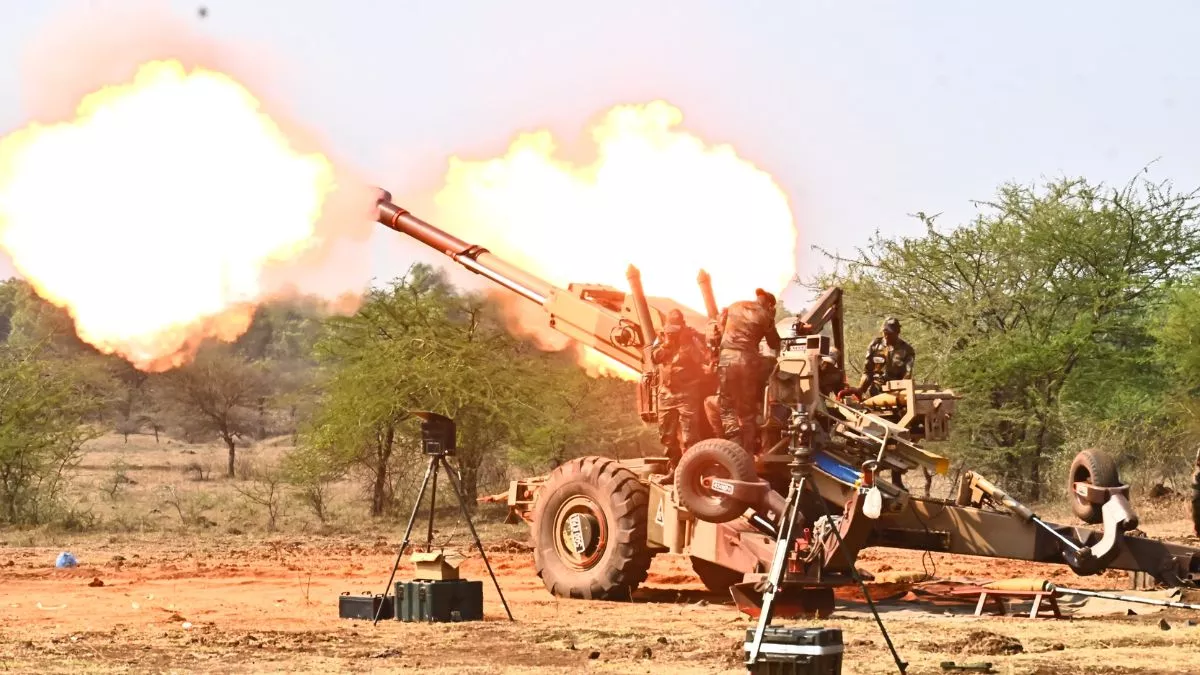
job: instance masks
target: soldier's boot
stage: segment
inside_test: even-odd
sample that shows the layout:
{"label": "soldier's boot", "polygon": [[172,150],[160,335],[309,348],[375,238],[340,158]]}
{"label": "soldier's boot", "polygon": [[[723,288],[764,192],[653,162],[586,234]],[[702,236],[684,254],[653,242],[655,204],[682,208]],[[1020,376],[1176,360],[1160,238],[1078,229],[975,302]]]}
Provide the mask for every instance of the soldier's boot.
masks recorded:
{"label": "soldier's boot", "polygon": [[735,422],[731,423],[725,420],[722,430],[721,438],[732,441],[745,449],[745,435],[741,426]]}
{"label": "soldier's boot", "polygon": [[759,431],[757,425],[749,424],[743,424],[740,427],[736,437],[732,439],[749,454],[753,456],[757,456],[759,449]]}

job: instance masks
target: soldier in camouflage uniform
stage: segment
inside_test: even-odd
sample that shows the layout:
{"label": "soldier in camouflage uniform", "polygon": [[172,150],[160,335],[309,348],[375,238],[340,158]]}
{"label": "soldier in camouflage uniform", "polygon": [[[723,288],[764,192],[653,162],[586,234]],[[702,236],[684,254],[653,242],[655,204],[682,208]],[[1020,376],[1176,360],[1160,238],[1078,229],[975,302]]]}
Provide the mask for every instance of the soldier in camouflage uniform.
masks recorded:
{"label": "soldier in camouflage uniform", "polygon": [[844,370],[838,364],[840,352],[835,348],[831,348],[828,355],[821,357],[818,376],[819,388],[822,395],[834,395],[848,387]]}
{"label": "soldier in camouflage uniform", "polygon": [[781,339],[774,323],[776,304],[774,295],[761,289],[756,289],[756,300],[736,302],[723,310],[716,324],[717,333],[720,337],[718,361],[718,392],[723,436],[738,443],[750,453],[756,452],[758,444],[758,416],[763,394],[764,359],[760,352],[760,343],[764,338],[772,350],[780,349]]}
{"label": "soldier in camouflage uniform", "polygon": [[894,318],[888,318],[883,324],[881,334],[870,343],[867,352],[862,379],[855,391],[866,402],[885,393],[884,388],[887,382],[912,378],[916,351],[906,342],[900,338],[900,322]]}
{"label": "soldier in camouflage uniform", "polygon": [[703,386],[708,360],[705,344],[699,332],[686,325],[682,311],[672,310],[668,315],[663,332],[652,346],[652,360],[659,368],[660,382],[659,407],[661,440],[666,449],[669,462],[668,478],[686,449],[703,438],[706,427],[703,418]]}

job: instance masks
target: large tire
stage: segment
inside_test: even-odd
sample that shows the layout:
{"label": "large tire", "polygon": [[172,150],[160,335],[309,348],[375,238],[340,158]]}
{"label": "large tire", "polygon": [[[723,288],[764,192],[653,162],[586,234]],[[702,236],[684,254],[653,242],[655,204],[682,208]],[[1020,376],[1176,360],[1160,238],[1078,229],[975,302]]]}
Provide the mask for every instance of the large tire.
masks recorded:
{"label": "large tire", "polygon": [[740,446],[729,439],[712,438],[698,442],[686,451],[676,470],[675,483],[680,501],[697,518],[706,522],[723,523],[736,519],[743,514],[749,505],[705,487],[701,482],[704,477],[719,477],[742,481],[753,481],[757,479],[753,457]]}
{"label": "large tire", "polygon": [[728,594],[730,586],[740,583],[744,580],[744,574],[740,572],[724,567],[714,562],[693,556],[689,558],[694,571],[708,590],[714,593]]}
{"label": "large tire", "polygon": [[1097,524],[1102,522],[1101,506],[1088,502],[1074,492],[1074,482],[1085,482],[1100,487],[1115,487],[1121,485],[1115,461],[1108,454],[1096,449],[1088,449],[1079,453],[1074,459],[1070,467],[1067,483],[1068,495],[1074,515],[1087,524]]}
{"label": "large tire", "polygon": [[591,600],[628,600],[636,587],[646,579],[651,557],[647,544],[648,489],[631,470],[610,459],[599,457],[585,457],[567,462],[555,470],[540,490],[532,514],[535,537],[534,557],[536,570],[548,590],[555,596]]}

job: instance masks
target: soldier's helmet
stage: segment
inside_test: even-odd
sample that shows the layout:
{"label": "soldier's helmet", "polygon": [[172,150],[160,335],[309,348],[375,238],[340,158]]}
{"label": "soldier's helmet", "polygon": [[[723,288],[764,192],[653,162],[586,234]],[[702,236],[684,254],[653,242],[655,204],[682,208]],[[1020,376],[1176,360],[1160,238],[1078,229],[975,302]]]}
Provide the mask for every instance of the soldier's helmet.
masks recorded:
{"label": "soldier's helmet", "polygon": [[686,323],[683,313],[678,309],[672,309],[668,314],[664,327],[664,331],[673,333],[681,330],[686,324]]}
{"label": "soldier's helmet", "polygon": [[777,306],[777,301],[775,295],[761,288],[755,288],[756,300],[765,305],[771,307]]}
{"label": "soldier's helmet", "polygon": [[890,316],[883,324],[882,329],[884,333],[889,333],[895,335],[899,334],[901,330],[901,325],[898,319]]}

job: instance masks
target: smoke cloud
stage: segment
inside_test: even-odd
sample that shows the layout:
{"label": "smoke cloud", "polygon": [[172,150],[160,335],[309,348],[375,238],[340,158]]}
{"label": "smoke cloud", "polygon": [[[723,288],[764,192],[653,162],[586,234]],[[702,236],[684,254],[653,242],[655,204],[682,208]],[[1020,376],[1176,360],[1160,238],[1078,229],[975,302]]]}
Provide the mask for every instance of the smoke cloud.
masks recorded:
{"label": "smoke cloud", "polygon": [[[272,86],[273,74],[260,46],[216,40],[159,2],[139,0],[96,7],[78,4],[59,14],[31,40],[21,65],[24,126],[0,139],[0,246],[42,296],[72,312],[80,336],[105,352],[118,353],[145,370],[164,370],[187,361],[205,338],[232,340],[246,330],[255,306],[265,301],[300,296],[322,298],[330,311],[353,312],[370,281],[368,239],[373,231],[375,189],[345,161],[331,153],[328,140],[298,121]],[[188,80],[159,72],[159,82],[134,84],[152,61],[179,64]],[[54,163],[68,167],[51,187],[52,172],[38,170]],[[279,167],[270,175],[248,177],[255,167]],[[231,185],[240,170],[250,185]],[[63,252],[85,241],[90,250]],[[163,205],[160,213],[148,213],[147,204]],[[170,313],[156,309],[165,303],[176,305]],[[72,205],[86,194],[100,197]],[[86,99],[93,109],[86,114],[80,106]],[[120,88],[122,95],[99,101]],[[115,264],[129,268],[113,274]]]}

